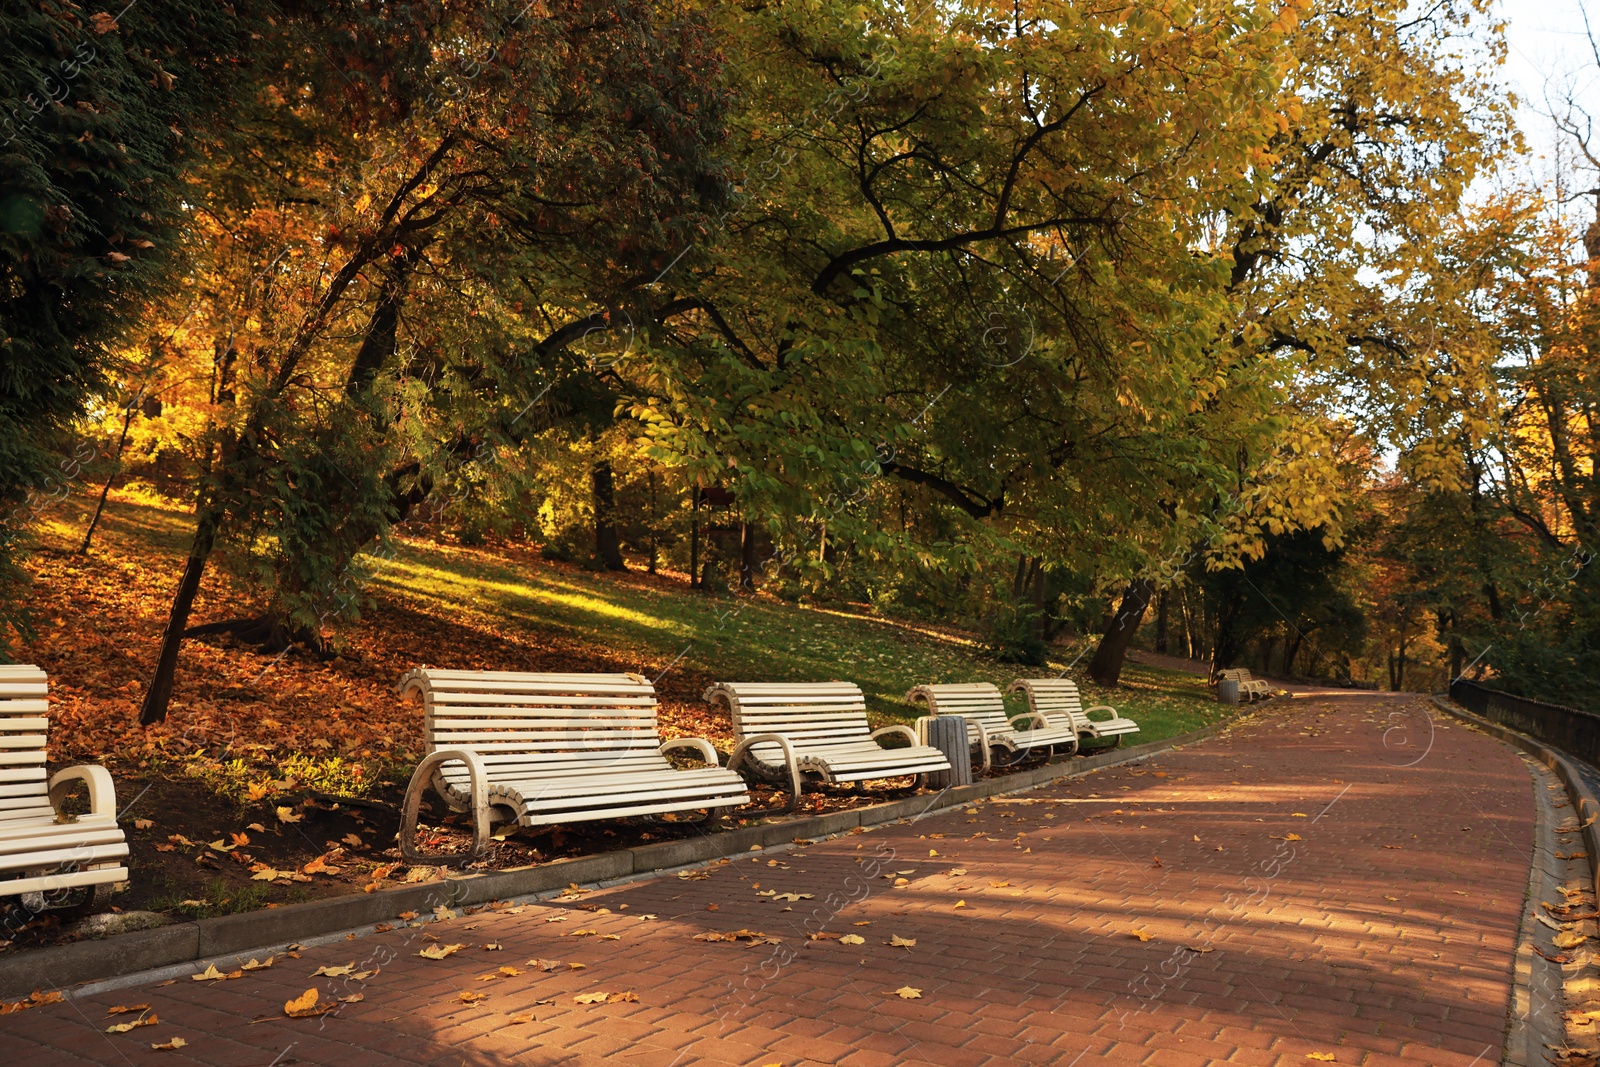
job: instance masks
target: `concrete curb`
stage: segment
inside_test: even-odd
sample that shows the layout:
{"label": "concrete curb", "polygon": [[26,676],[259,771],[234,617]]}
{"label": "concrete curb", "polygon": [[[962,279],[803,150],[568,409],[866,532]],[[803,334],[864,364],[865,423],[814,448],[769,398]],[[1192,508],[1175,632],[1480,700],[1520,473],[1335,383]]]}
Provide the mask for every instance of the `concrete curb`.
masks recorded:
{"label": "concrete curb", "polygon": [[860,827],[873,827],[946,811],[987,797],[1024,791],[1114,765],[1131,762],[1209,738],[1243,721],[1256,710],[1241,710],[1237,716],[1211,726],[1163,740],[1042,766],[965,786],[847,811],[759,824],[735,830],[515,869],[445,876],[444,880],[187,922],[0,957],[0,999],[16,999],[38,988],[66,992],[70,987],[222,956],[263,956],[278,947],[395,920],[402,911],[425,916],[439,906],[457,908],[501,900],[551,894],[575,884],[592,886],[684,867],[707,864],[756,849],[833,836]]}

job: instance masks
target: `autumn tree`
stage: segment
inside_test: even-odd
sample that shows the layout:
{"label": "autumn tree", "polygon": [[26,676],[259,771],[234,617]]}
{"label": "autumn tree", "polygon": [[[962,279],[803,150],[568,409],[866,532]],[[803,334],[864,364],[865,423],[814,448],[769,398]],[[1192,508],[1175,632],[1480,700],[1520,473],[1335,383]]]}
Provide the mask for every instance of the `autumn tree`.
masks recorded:
{"label": "autumn tree", "polygon": [[[719,195],[720,180],[707,151],[721,129],[716,57],[696,16],[658,16],[653,4],[576,4],[536,12],[525,7],[397,5],[376,16],[337,8],[307,13],[276,38],[278,75],[259,84],[237,113],[238,137],[219,141],[196,207],[220,238],[211,266],[224,279],[208,316],[214,328],[191,338],[212,364],[211,415],[199,453],[201,484],[196,530],[141,718],[162,719],[200,579],[215,547],[226,543],[272,594],[267,616],[233,628],[280,645],[296,636],[316,643],[325,620],[358,605],[353,559],[463,466],[477,465],[535,426],[574,344],[605,323],[649,278],[665,251],[692,236],[696,212]],[[326,48],[299,47],[308,32]]]}
{"label": "autumn tree", "polygon": [[55,466],[50,447],[119,376],[117,346],[128,339],[140,304],[168,287],[183,218],[181,177],[190,165],[194,135],[208,129],[235,82],[234,60],[253,23],[251,7],[150,0],[117,22],[106,12],[88,16],[72,4],[8,5],[0,16],[0,99],[7,103],[0,125],[0,654],[6,647],[8,632],[21,624],[19,563],[31,492],[43,490]]}

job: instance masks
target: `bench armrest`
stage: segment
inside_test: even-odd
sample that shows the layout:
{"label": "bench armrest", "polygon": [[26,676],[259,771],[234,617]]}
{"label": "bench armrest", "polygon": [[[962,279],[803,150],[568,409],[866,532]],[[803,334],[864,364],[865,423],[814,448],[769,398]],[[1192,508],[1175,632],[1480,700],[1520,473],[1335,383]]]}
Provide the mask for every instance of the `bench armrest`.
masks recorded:
{"label": "bench armrest", "polygon": [[720,765],[717,751],[709,741],[703,738],[695,737],[683,737],[666,741],[659,746],[659,751],[664,755],[671,750],[687,748],[696,750],[702,757],[705,763],[712,768]]}
{"label": "bench armrest", "polygon": [[117,814],[114,783],[109,773],[104,767],[96,765],[80,765],[66,768],[55,773],[49,780],[48,795],[60,821],[70,821],[72,817],[64,816],[61,811],[64,800],[71,791],[70,786],[74,781],[83,781],[87,786],[91,817],[114,820]]}
{"label": "bench armrest", "polygon": [[902,724],[895,724],[872,732],[871,737],[875,742],[885,735],[897,733],[906,737],[912,746],[919,743],[915,734],[909,726]]}
{"label": "bench armrest", "polygon": [[1113,707],[1105,705],[1098,705],[1086,709],[1081,713],[1087,718],[1096,712],[1108,712],[1111,719],[1120,718],[1119,714]]}
{"label": "bench armrest", "polygon": [[728,759],[727,769],[735,772],[742,761],[755,758],[749,751],[754,745],[762,743],[776,743],[783,753],[783,761],[789,777],[791,796],[789,804],[785,811],[792,811],[800,800],[802,784],[798,762],[791,743],[787,737],[773,732],[748,736],[740,741],[733,750]]}
{"label": "bench armrest", "polygon": [[[1031,711],[1011,718],[1010,723],[1014,730],[1025,729],[1044,729],[1049,728],[1049,722],[1041,712]],[[1019,723],[1028,723],[1026,727],[1019,726]]]}
{"label": "bench armrest", "polygon": [[[472,750],[460,748],[435,751],[427,755],[416,767],[406,793],[399,828],[399,844],[402,855],[409,863],[432,864],[466,862],[482,854],[487,847],[490,835],[490,815],[487,771],[480,757]],[[421,798],[438,766],[450,762],[461,762],[468,768],[471,791],[470,807],[474,829],[473,844],[470,853],[427,858],[416,851],[415,834]]]}

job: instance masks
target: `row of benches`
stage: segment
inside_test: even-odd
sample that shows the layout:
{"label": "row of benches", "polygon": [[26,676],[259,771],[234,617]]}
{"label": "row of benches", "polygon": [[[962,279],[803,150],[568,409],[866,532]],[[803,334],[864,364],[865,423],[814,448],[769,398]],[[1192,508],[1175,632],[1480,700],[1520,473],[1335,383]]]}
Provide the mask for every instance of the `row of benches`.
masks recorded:
{"label": "row of benches", "polygon": [[[473,845],[467,854],[427,858],[435,864],[480,856],[497,822],[528,826],[690,811],[716,812],[751,801],[741,766],[763,780],[787,782],[793,807],[808,775],[826,783],[849,783],[949,771],[949,760],[904,724],[871,730],[862,693],[854,683],[722,683],[705,690],[704,699],[729,709],[736,744],[724,768],[712,744],[701,738],[661,739],[657,722],[658,701],[651,681],[635,674],[548,674],[424,669],[407,673],[399,683],[400,694],[422,696],[429,752],[415,770],[404,801],[398,843],[408,861],[423,861],[414,841],[421,800],[431,786],[452,810],[473,816]],[[0,895],[22,895],[36,911],[46,896],[86,886],[94,896],[126,877],[127,843],[117,822],[112,780],[101,767],[73,767],[46,779],[47,681],[35,667],[0,667]],[[957,715],[966,720],[969,742],[986,769],[996,748],[1011,753],[1075,752],[1083,739],[1116,743],[1139,727],[1107,706],[1084,709],[1076,685],[1067,679],[1022,679],[1010,688],[1027,696],[1030,712],[1008,720],[999,688],[986,683],[918,686],[907,695],[934,715]],[[88,783],[90,814],[70,817],[61,810],[64,794],[79,779]],[[704,766],[679,769],[667,757],[673,751],[693,752]],[[903,735],[906,745],[884,748],[881,739]]]}

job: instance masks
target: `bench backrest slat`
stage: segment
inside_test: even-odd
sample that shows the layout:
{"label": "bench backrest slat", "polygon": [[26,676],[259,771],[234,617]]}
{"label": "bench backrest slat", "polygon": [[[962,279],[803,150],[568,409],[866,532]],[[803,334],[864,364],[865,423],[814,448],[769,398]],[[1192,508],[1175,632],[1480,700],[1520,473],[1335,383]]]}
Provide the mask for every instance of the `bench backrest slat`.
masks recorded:
{"label": "bench backrest slat", "polygon": [[1017,679],[1008,688],[1008,692],[1022,692],[1027,695],[1031,710],[1048,718],[1054,716],[1068,716],[1075,728],[1082,729],[1089,720],[1084,714],[1081,695],[1075,682],[1067,678],[1051,678],[1047,679]]}
{"label": "bench backrest slat", "polygon": [[401,694],[420,693],[425,704],[425,725],[430,751],[460,747],[482,752],[499,767],[527,766],[530,770],[585,767],[588,763],[598,768],[661,764],[656,695],[650,681],[635,674],[595,674],[496,672],[422,669],[409,672],[398,683]]}
{"label": "bench backrest slat", "polygon": [[850,743],[870,739],[871,731],[867,718],[864,698],[858,686],[851,682],[822,683],[720,683],[705,690],[704,699],[713,703],[720,701],[728,706],[736,737],[741,738],[763,733],[776,733],[809,746]]}
{"label": "bench backrest slat", "polygon": [[31,665],[0,665],[0,826],[19,818],[37,818],[41,813],[51,811],[47,793],[46,750],[48,735],[48,680],[44,671]]}
{"label": "bench backrest slat", "polygon": [[957,715],[982,724],[989,734],[1013,732],[1006,715],[1003,695],[997,687],[990,683],[951,683],[919,685],[908,691],[907,699],[913,702],[920,700],[927,704],[931,715]]}

